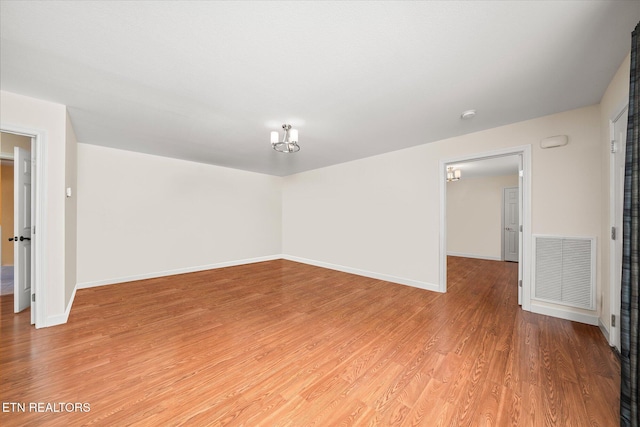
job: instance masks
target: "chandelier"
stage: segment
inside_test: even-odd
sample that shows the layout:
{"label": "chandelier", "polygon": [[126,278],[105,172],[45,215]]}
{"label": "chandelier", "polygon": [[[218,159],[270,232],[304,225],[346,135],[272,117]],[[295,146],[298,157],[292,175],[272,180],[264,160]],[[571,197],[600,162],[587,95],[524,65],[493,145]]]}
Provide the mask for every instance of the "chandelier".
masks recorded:
{"label": "chandelier", "polygon": [[448,166],[447,169],[447,182],[457,181],[460,180],[461,176],[461,171],[460,169],[456,169],[455,170],[453,166]]}
{"label": "chandelier", "polygon": [[279,134],[276,130],[271,132],[271,140],[272,148],[276,151],[286,153],[292,153],[296,152],[300,150],[300,146],[298,144],[298,132],[296,129],[292,129],[291,125],[287,124],[283,124],[282,127],[285,131],[281,140]]}

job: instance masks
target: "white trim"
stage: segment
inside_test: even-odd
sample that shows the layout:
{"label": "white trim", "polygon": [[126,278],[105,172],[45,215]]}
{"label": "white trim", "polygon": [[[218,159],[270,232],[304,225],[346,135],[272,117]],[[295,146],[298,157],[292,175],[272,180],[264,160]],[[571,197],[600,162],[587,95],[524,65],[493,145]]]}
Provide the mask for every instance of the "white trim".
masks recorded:
{"label": "white trim", "polygon": [[[626,101],[616,110],[616,113],[612,115],[609,121],[610,124],[612,124],[616,121],[626,112],[628,112],[628,101]],[[610,126],[610,133],[609,131],[610,139],[614,139],[613,129]]]}
{"label": "white trim", "polygon": [[182,268],[156,272],[127,276],[123,276],[116,278],[87,282],[77,284],[76,288],[81,289],[121,283],[156,278],[195,272],[248,264],[281,259],[282,255],[272,255],[268,256],[258,257],[248,259],[229,261],[206,265]]}
{"label": "white trim", "polygon": [[389,282],[413,287],[436,292],[440,292],[438,285],[411,279],[402,278],[390,275],[340,265],[294,256],[283,254],[282,258],[286,260],[307,264],[329,269],[357,275],[381,280]]}
{"label": "white trim", "polygon": [[46,321],[46,327],[56,326],[58,325],[67,323],[70,313],[75,297],[78,286],[74,287],[70,300],[65,310],[64,314],[49,316]]}
{"label": "white trim", "polygon": [[550,316],[563,319],[587,324],[597,326],[599,321],[597,314],[591,314],[579,313],[541,305],[531,302],[531,312]]}
{"label": "white trim", "polygon": [[[628,111],[628,102],[625,102],[609,120],[609,137],[608,148],[610,160],[609,163],[609,227],[615,226],[615,201],[616,197],[615,192],[615,183],[616,179],[615,172],[615,156],[611,152],[610,147],[611,141],[615,139],[614,130],[616,121],[621,118],[624,113]],[[615,305],[620,300],[619,291],[619,287],[614,284],[616,280],[615,265],[616,267],[616,243],[609,238],[608,242],[609,246],[609,311],[610,315],[617,311]],[[609,345],[620,349],[620,342],[618,342],[620,316],[618,316],[618,322],[616,327],[611,327],[607,329],[607,338]],[[620,228],[618,237],[622,239],[622,231]],[[610,323],[610,319],[605,319],[606,323]]]}
{"label": "white trim", "polygon": [[475,254],[463,253],[453,252],[449,251],[448,253],[447,251],[447,256],[452,256],[468,258],[480,259],[487,260],[497,261],[501,261],[504,260],[500,257],[490,256]]}
{"label": "white trim", "polygon": [[32,225],[36,230],[35,237],[32,237],[32,244],[35,244],[35,254],[32,262],[35,262],[35,271],[32,276],[34,291],[38,297],[35,306],[35,328],[46,327],[48,322],[46,317],[47,309],[46,304],[47,300],[46,295],[47,290],[46,277],[43,270],[47,260],[46,246],[47,224],[45,220],[46,216],[47,196],[45,183],[46,169],[47,131],[0,122],[0,131],[30,137],[32,141],[31,147],[32,157],[35,161],[32,170],[32,186],[35,190],[35,218],[32,218]]}
{"label": "white trim", "polygon": [[14,155],[6,153],[0,153],[0,160],[5,160],[14,161]]}
{"label": "white trim", "polygon": [[598,321],[598,326],[604,337],[609,341],[610,333],[607,327],[603,322],[602,324],[602,319],[599,318]]}
{"label": "white trim", "polygon": [[50,327],[60,325],[66,323],[68,318],[68,314],[65,312],[66,313],[50,316],[47,317],[44,325],[37,327],[39,328],[46,327]]}
{"label": "white trim", "polygon": [[[506,253],[505,246],[505,217],[504,213],[505,209],[505,193],[506,187],[503,187],[501,193],[501,231],[500,235],[501,239],[500,246],[501,244],[501,255],[500,253],[501,260],[505,260],[505,251]],[[519,185],[517,187],[519,192]],[[517,168],[520,169],[520,167]]]}
{"label": "white trim", "polygon": [[438,291],[444,293],[447,291],[447,267],[446,252],[447,254],[446,244],[447,236],[446,232],[447,228],[446,215],[446,206],[447,202],[446,197],[446,169],[448,162],[444,160],[440,160],[439,165],[439,173],[440,207],[440,221],[439,236],[440,240],[439,245],[439,267],[440,265]]}
{"label": "white trim", "polygon": [[36,315],[36,328],[40,328],[39,324],[44,324],[47,311],[47,306],[43,302],[47,301],[46,296],[48,289],[44,267],[47,261],[46,247],[47,241],[47,204],[48,194],[46,190],[45,179],[47,175],[47,162],[46,162],[48,146],[46,132],[41,132],[32,137],[32,159],[36,161],[32,169],[32,186],[34,181],[34,173],[36,184],[35,188],[36,194],[36,205],[35,220],[31,219],[36,231],[36,246],[35,250],[36,254],[36,272],[35,270],[36,281],[35,293],[37,294]]}
{"label": "white trim", "polygon": [[522,302],[522,308],[527,311],[531,311],[531,283],[530,279],[531,261],[531,145],[523,145],[468,155],[443,159],[439,161],[440,213],[440,231],[439,235],[440,241],[440,267],[439,278],[440,282],[438,288],[440,292],[446,292],[446,211],[446,166],[453,163],[507,156],[512,155],[521,155],[523,172],[521,193],[522,203],[522,210],[521,214],[523,218],[522,224],[523,230],[521,234],[522,250],[520,256],[522,260],[521,266],[522,270],[522,290],[523,295]]}

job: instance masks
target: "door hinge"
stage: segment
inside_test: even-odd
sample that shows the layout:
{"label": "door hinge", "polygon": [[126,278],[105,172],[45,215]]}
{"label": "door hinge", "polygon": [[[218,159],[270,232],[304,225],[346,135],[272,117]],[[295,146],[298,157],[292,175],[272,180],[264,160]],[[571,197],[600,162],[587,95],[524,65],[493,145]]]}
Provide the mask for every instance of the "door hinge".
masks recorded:
{"label": "door hinge", "polygon": [[34,302],[36,301],[36,298],[35,293],[31,295],[31,299],[33,303]]}
{"label": "door hinge", "polygon": [[611,229],[611,238],[612,240],[616,240],[616,228],[612,226]]}
{"label": "door hinge", "polygon": [[522,287],[522,280],[519,280],[518,282],[518,286],[521,287]]}
{"label": "door hinge", "polygon": [[36,227],[34,225],[32,228],[32,234],[35,234]]}
{"label": "door hinge", "polygon": [[611,326],[614,327],[616,326],[616,316],[612,314],[611,317]]}
{"label": "door hinge", "polygon": [[519,227],[519,231],[522,232],[523,231],[523,227],[521,224]]}
{"label": "door hinge", "polygon": [[610,147],[611,153],[613,154],[617,152],[617,145],[615,141],[616,140],[611,140]]}

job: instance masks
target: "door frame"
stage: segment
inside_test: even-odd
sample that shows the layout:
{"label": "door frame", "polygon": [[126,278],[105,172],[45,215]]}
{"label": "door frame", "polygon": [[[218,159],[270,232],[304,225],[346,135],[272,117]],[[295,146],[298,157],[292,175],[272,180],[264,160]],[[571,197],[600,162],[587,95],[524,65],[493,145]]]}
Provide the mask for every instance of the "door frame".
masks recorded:
{"label": "door frame", "polygon": [[522,208],[520,213],[522,229],[520,236],[519,267],[519,278],[522,282],[522,293],[521,305],[524,310],[531,311],[531,229],[531,145],[524,145],[490,151],[443,159],[439,160],[440,212],[440,267],[439,292],[447,292],[447,255],[446,186],[446,169],[450,164],[488,159],[513,155],[521,155],[520,192],[519,196],[522,202]]}
{"label": "door frame", "polygon": [[32,168],[31,172],[33,197],[31,209],[32,219],[32,225],[36,232],[32,234],[32,290],[37,295],[36,303],[31,302],[32,317],[35,313],[35,328],[47,327],[46,320],[47,307],[46,288],[44,266],[46,262],[46,220],[46,188],[44,180],[46,173],[46,132],[36,129],[13,125],[5,123],[0,123],[0,131],[25,136],[31,138],[31,148]]}
{"label": "door frame", "polygon": [[[620,302],[621,283],[617,283],[615,271],[617,262],[616,257],[616,245],[613,240],[609,236],[609,301],[609,306],[610,315],[617,314],[616,323],[615,327],[611,325],[611,319],[608,319],[609,331],[608,341],[610,346],[616,347],[620,351],[619,333],[620,323],[620,307],[616,307]],[[615,226],[616,200],[616,185],[615,156],[609,147],[609,158],[610,156],[609,168],[609,230]],[[628,113],[628,101],[609,119],[609,143],[611,144],[615,139],[615,124],[624,114]],[[622,239],[622,228],[617,231],[617,238]],[[623,208],[624,200],[619,200],[623,205],[618,207]],[[624,182],[620,183],[624,188]],[[620,266],[623,261],[620,259]]]}

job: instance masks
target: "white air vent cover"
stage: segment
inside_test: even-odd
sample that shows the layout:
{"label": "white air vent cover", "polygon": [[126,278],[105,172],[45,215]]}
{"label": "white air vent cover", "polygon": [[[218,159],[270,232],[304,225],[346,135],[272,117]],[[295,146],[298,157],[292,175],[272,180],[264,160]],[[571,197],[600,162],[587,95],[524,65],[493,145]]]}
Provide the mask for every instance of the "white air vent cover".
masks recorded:
{"label": "white air vent cover", "polygon": [[575,307],[593,310],[595,306],[595,238],[583,238],[544,236],[534,236],[534,258],[533,298],[539,300]]}

